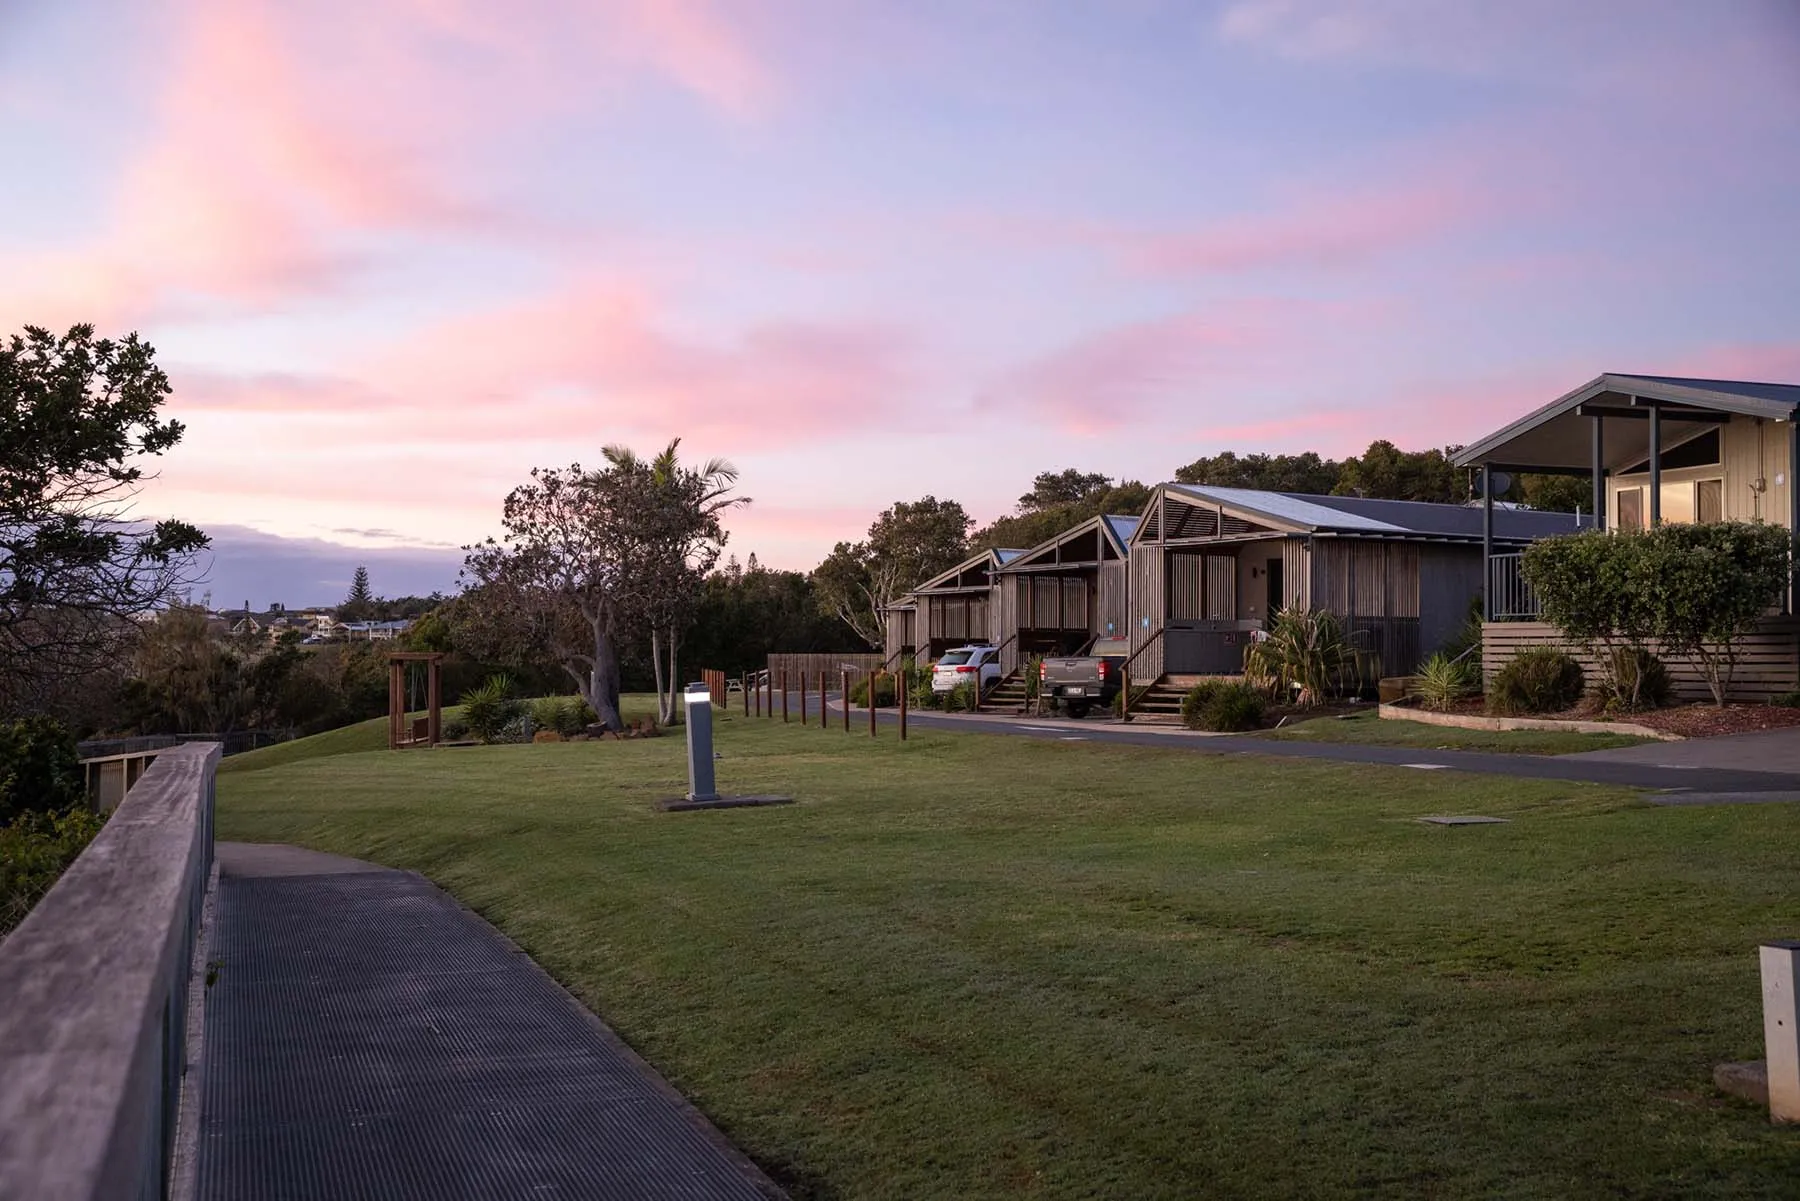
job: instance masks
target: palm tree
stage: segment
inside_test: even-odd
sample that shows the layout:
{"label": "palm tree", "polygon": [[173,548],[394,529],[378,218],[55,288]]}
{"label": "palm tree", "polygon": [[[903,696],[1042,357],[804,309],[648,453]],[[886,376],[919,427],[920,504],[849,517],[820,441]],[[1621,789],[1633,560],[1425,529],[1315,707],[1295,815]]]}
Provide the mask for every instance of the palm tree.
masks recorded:
{"label": "palm tree", "polygon": [[721,517],[727,511],[750,504],[749,498],[732,494],[740,473],[729,461],[714,457],[697,468],[682,467],[678,455],[680,439],[676,437],[654,459],[643,460],[631,448],[614,444],[602,449],[610,467],[626,477],[638,477],[645,483],[642,552],[637,574],[641,609],[650,631],[652,657],[660,721],[671,722],[676,710],[678,643],[691,614],[697,583],[714,564],[726,539]]}

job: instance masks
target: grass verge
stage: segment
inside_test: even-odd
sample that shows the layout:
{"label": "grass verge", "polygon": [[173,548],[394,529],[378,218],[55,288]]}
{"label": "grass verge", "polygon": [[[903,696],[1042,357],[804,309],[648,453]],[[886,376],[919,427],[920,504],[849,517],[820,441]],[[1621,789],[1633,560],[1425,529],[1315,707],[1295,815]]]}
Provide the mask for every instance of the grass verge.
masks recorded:
{"label": "grass verge", "polygon": [[[296,843],[423,871],[507,932],[608,1021],[799,1198],[1326,1196],[1791,1196],[1800,1139],[1711,1089],[1711,1065],[1761,1053],[1757,941],[1792,929],[1792,883],[1800,864],[1800,806],[1658,807],[1598,786],[923,731],[908,744],[732,716],[718,722],[722,789],[794,794],[793,807],[662,815],[652,802],[683,790],[681,739],[340,754],[234,772],[220,781],[220,837]],[[1442,829],[1412,819],[1442,811],[1503,815],[1509,825]]]}
{"label": "grass verge", "polygon": [[1260,736],[1285,741],[1387,745],[1450,750],[1555,755],[1639,745],[1650,740],[1625,734],[1522,730],[1506,731],[1462,729],[1400,719],[1380,718],[1373,710],[1341,717],[1321,717],[1290,724]]}

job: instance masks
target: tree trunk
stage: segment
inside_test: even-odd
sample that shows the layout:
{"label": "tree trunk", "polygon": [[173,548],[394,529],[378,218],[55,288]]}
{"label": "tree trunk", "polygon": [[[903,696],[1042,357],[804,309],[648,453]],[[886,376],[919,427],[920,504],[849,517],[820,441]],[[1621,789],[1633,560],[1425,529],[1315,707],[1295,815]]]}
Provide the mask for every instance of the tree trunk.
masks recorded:
{"label": "tree trunk", "polygon": [[597,622],[594,627],[594,643],[593,666],[590,673],[586,699],[597,715],[600,724],[615,732],[622,731],[624,726],[619,706],[620,682],[619,666],[615,649],[609,634]]}
{"label": "tree trunk", "polygon": [[658,718],[659,724],[669,725],[671,702],[668,697],[668,691],[665,687],[665,678],[663,658],[661,652],[661,637],[659,631],[653,627],[651,631],[653,675],[654,685],[657,701]]}
{"label": "tree trunk", "polygon": [[[663,724],[670,724],[680,709],[682,689],[678,673],[677,654],[679,640],[675,631],[671,628],[667,644],[670,717]],[[685,720],[685,712],[681,713]]]}

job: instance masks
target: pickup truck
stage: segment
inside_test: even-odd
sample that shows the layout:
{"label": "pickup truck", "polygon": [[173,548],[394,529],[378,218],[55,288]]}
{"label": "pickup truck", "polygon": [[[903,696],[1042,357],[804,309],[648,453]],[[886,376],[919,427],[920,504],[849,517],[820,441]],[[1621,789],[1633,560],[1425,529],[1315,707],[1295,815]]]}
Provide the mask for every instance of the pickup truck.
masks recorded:
{"label": "pickup truck", "polygon": [[1110,706],[1120,689],[1123,666],[1129,655],[1129,640],[1125,638],[1104,638],[1096,641],[1088,655],[1043,659],[1039,672],[1040,697],[1046,702],[1062,704],[1071,717],[1084,718],[1092,706]]}

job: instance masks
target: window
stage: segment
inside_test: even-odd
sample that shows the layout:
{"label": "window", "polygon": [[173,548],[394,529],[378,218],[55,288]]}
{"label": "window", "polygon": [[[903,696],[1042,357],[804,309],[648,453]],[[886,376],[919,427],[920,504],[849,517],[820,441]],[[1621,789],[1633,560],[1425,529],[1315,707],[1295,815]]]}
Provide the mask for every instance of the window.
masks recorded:
{"label": "window", "polygon": [[1627,530],[1639,530],[1645,528],[1645,519],[1643,509],[1643,488],[1620,488],[1616,494],[1617,520],[1617,528]]}
{"label": "window", "polygon": [[1695,493],[1693,482],[1662,482],[1660,489],[1661,503],[1659,517],[1661,522],[1667,524],[1693,524],[1695,517]]}
{"label": "window", "polygon": [[1724,521],[1722,487],[1722,480],[1713,479],[1699,481],[1695,483],[1696,501],[1696,520],[1701,523],[1714,523]]}

